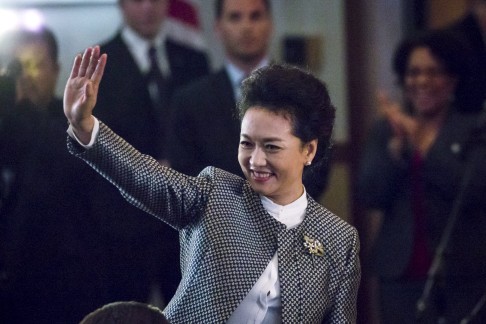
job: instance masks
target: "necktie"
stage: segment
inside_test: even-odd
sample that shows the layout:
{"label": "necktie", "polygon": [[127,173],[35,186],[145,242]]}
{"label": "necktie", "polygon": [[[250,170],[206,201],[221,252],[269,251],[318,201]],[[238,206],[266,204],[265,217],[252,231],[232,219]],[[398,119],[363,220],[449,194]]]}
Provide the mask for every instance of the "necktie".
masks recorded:
{"label": "necktie", "polygon": [[146,75],[147,85],[153,105],[153,109],[151,111],[153,118],[157,125],[154,131],[156,145],[156,149],[158,153],[157,158],[165,158],[165,147],[164,143],[167,126],[167,119],[169,103],[168,85],[159,67],[156,48],[152,46],[148,50],[148,55],[150,63],[150,69]]}
{"label": "necktie", "polygon": [[158,62],[157,55],[157,51],[155,47],[151,46],[148,51],[148,55],[150,63],[150,68],[146,76],[147,78],[147,82],[152,101],[153,101],[154,105],[158,111],[168,104],[168,91],[164,76],[162,74]]}

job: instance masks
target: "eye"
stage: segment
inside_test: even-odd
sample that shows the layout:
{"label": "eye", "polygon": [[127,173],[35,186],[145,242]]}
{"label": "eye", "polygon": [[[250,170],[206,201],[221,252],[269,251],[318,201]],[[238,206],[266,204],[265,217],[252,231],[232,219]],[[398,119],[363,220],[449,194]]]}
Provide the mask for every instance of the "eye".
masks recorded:
{"label": "eye", "polygon": [[272,144],[266,144],[265,146],[265,150],[269,152],[275,152],[280,150],[280,147],[276,145]]}
{"label": "eye", "polygon": [[240,21],[242,17],[241,13],[237,12],[231,12],[228,16],[228,20],[231,22],[235,23]]}
{"label": "eye", "polygon": [[240,143],[240,147],[244,149],[250,148],[253,147],[253,144],[250,142],[246,140],[241,140]]}

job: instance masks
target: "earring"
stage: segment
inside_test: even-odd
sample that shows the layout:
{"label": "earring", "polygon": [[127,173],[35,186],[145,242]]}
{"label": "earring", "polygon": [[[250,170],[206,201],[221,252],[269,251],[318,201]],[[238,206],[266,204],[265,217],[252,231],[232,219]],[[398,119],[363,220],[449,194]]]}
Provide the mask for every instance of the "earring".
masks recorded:
{"label": "earring", "polygon": [[307,161],[306,163],[305,161],[305,166],[309,166],[313,163],[311,161]]}

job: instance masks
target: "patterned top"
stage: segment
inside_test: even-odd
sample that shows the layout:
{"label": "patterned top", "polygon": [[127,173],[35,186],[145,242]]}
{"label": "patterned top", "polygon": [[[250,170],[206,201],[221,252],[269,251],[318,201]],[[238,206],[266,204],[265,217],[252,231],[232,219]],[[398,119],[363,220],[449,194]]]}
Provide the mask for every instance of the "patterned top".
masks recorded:
{"label": "patterned top", "polygon": [[[87,151],[68,137],[68,145],[70,152],[80,157],[116,186],[129,202],[172,226],[180,231],[182,279],[176,294],[163,312],[171,323],[223,323],[227,320],[254,285],[276,252],[279,259],[279,275],[281,287],[282,323],[354,323],[356,319],[356,298],[360,279],[359,250],[359,239],[356,229],[308,197],[309,201],[304,222],[290,231],[266,212],[257,193],[252,190],[248,182],[237,176],[213,167],[208,167],[196,177],[190,177],[160,165],[156,160],[140,153],[110,130],[105,124],[101,123],[97,142]],[[323,254],[309,248],[309,238],[323,247]]]}

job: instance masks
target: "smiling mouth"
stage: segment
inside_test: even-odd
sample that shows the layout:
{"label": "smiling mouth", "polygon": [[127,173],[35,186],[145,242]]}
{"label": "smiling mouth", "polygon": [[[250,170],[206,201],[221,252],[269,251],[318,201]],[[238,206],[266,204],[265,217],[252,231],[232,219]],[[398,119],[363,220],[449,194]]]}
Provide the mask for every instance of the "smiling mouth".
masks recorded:
{"label": "smiling mouth", "polygon": [[265,181],[269,179],[272,175],[272,173],[268,172],[259,172],[251,170],[251,176],[254,180],[259,181]]}

